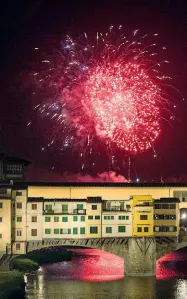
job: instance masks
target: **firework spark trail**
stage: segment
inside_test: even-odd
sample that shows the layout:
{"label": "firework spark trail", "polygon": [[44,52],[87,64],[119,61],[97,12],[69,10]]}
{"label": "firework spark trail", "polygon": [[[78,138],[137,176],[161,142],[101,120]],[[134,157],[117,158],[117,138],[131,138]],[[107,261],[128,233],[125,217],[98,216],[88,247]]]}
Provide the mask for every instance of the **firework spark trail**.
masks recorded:
{"label": "firework spark trail", "polygon": [[[69,146],[79,149],[82,154],[87,149],[93,151],[96,138],[108,147],[108,145],[112,148],[120,148],[124,150],[129,154],[141,153],[151,147],[161,131],[161,126],[160,121],[162,117],[162,110],[169,110],[169,105],[162,89],[162,81],[166,80],[169,78],[160,74],[160,67],[169,61],[157,62],[152,59],[157,54],[154,49],[156,44],[146,45],[145,40],[147,35],[141,37],[138,30],[134,30],[132,39],[128,40],[122,33],[122,26],[120,25],[116,33],[113,26],[110,25],[109,32],[96,34],[95,43],[89,43],[88,35],[84,32],[82,39],[75,40],[68,36],[61,43],[61,49],[51,55],[46,55],[42,62],[45,66],[39,71],[34,73],[33,77],[37,85],[37,88],[45,94],[40,103],[34,107],[43,115],[50,118],[54,123],[52,128],[53,132],[53,143],[56,138],[61,140],[62,144],[61,148]],[[167,49],[163,46],[162,50]]]}

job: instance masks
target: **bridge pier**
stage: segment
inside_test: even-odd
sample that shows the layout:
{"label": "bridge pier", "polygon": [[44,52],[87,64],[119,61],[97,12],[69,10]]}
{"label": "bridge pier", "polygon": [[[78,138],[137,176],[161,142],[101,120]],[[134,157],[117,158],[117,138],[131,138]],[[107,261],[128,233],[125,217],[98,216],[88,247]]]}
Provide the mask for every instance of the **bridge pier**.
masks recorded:
{"label": "bridge pier", "polygon": [[126,276],[155,276],[156,274],[156,241],[154,237],[132,237],[134,238],[129,238],[128,243],[128,249],[126,254],[125,255],[124,259],[125,263],[124,267]]}

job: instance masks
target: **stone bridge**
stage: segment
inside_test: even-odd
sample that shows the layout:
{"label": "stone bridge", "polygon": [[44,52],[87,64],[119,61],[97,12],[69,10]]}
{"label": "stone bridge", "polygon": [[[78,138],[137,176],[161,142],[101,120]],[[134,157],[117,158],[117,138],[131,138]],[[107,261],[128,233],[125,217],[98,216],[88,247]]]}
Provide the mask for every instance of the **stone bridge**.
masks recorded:
{"label": "stone bridge", "polygon": [[[34,241],[27,242],[26,247],[26,251],[27,253],[32,251],[39,250],[43,248],[62,246],[66,247],[67,246],[74,247],[93,248],[103,250],[124,258],[125,266],[125,275],[130,276],[152,276],[156,274],[156,260],[169,253],[173,251],[181,248],[187,246],[187,239],[186,237],[182,239],[177,238],[161,237],[121,237],[117,238],[113,238],[73,239],[62,239]],[[15,256],[8,256],[4,259],[4,264],[7,259],[9,260]],[[1,259],[0,262],[0,270],[1,268]]]}

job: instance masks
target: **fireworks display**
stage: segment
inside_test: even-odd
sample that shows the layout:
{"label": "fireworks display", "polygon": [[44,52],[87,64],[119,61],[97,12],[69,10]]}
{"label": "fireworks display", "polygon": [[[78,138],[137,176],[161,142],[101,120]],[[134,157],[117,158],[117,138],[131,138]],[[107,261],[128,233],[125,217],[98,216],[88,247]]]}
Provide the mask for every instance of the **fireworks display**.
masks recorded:
{"label": "fireworks display", "polygon": [[[123,35],[122,25],[115,28],[111,25],[107,33],[97,33],[95,37],[90,39],[85,32],[78,39],[74,39],[67,35],[60,45],[59,49],[51,49],[45,53],[38,48],[34,48],[42,57],[41,66],[33,76],[39,95],[35,109],[44,117],[50,118],[52,122],[50,138],[49,147],[57,141],[61,144],[61,149],[68,147],[79,150],[81,155],[86,151],[93,152],[97,141],[103,144],[110,152],[116,149],[122,149],[129,155],[140,153],[152,147],[161,130],[162,111],[168,109],[168,102],[164,95],[162,88],[163,81],[168,78],[161,74],[161,65],[168,61],[155,61],[155,43],[147,45],[147,40],[150,36],[140,36],[138,30],[134,31],[130,39]],[[155,39],[158,34],[153,34],[150,39]],[[159,51],[163,51],[167,48],[163,47]]]}

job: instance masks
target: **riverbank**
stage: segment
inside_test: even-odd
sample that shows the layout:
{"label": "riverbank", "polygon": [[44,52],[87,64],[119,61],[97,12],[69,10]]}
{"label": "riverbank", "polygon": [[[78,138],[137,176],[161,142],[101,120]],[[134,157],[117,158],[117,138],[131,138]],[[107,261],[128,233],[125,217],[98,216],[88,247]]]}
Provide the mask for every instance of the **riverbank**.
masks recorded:
{"label": "riverbank", "polygon": [[20,272],[16,270],[12,270],[14,271],[4,272],[0,272],[0,299],[24,299],[25,297],[25,285],[23,273]]}
{"label": "riverbank", "polygon": [[0,299],[25,299],[25,289],[24,274],[29,272],[36,271],[40,266],[44,264],[48,264],[65,261],[70,261],[72,258],[72,252],[52,250],[51,249],[47,250],[42,249],[34,252],[29,253],[26,255],[20,256],[12,260],[10,265],[13,270],[6,272],[0,272]]}

